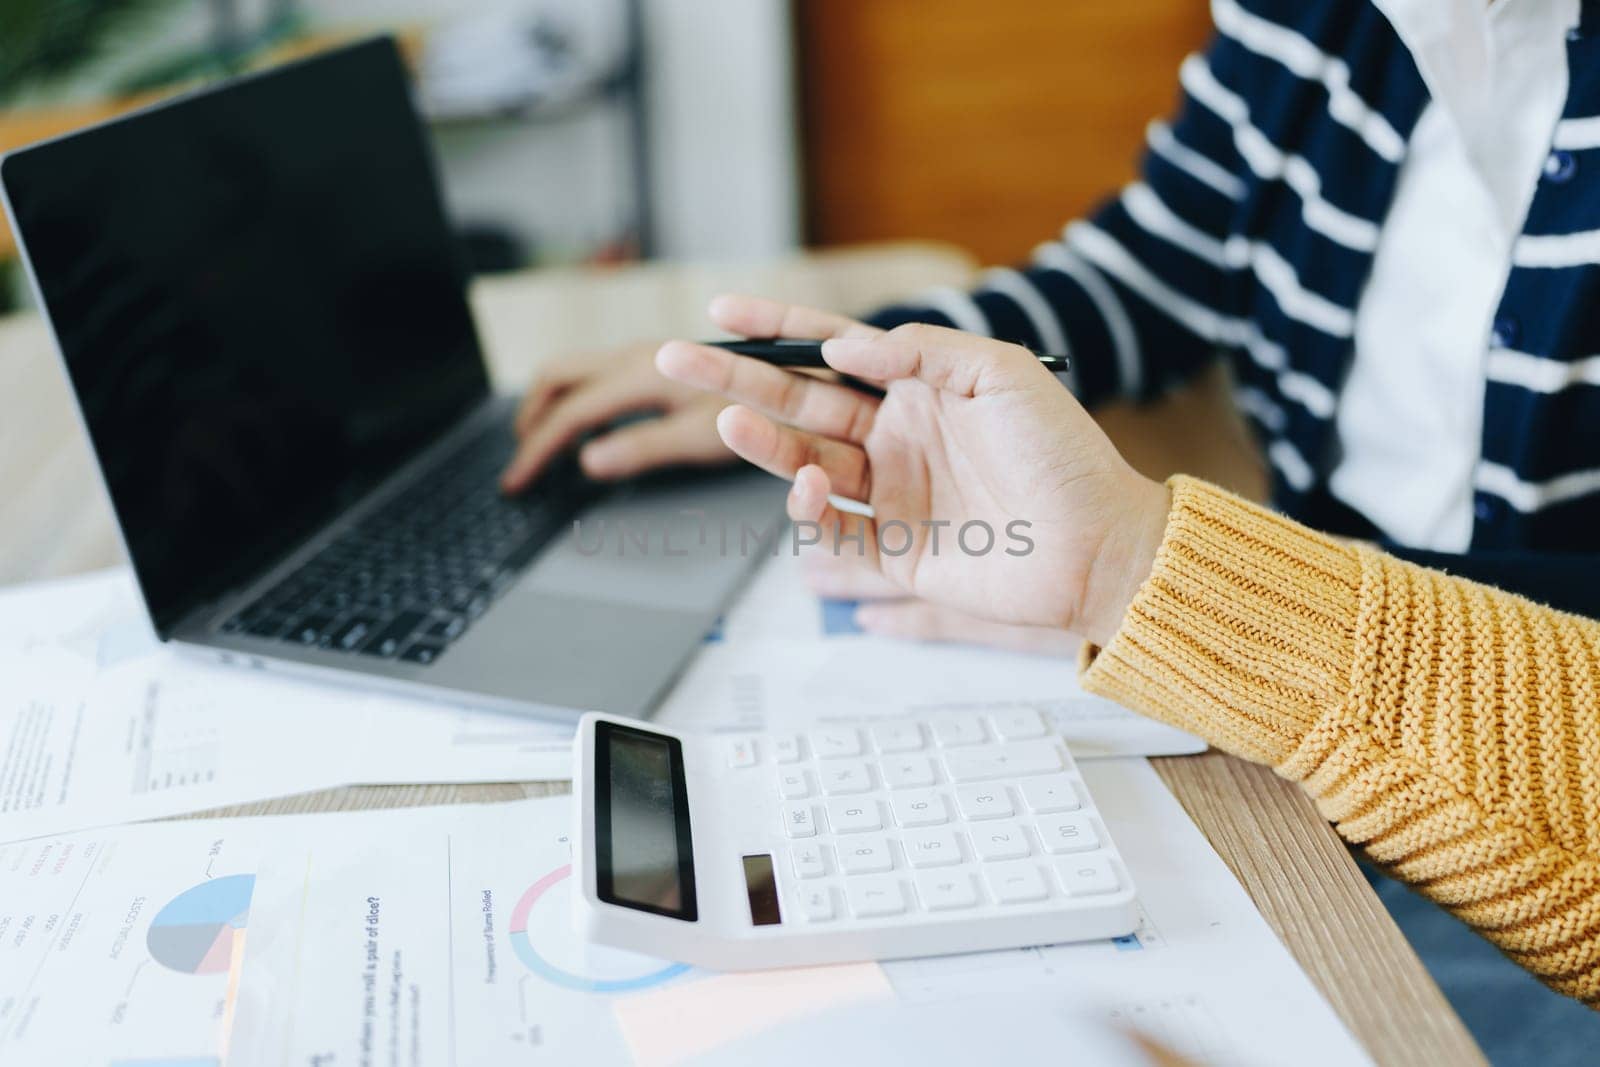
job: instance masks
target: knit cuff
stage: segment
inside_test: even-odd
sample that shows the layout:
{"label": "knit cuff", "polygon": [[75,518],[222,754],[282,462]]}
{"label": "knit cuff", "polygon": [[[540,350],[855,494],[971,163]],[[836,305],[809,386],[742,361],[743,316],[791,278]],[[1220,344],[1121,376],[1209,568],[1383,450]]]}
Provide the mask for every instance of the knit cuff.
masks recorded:
{"label": "knit cuff", "polygon": [[1260,763],[1281,764],[1320,717],[1342,704],[1350,686],[1362,565],[1356,550],[1201,481],[1179,475],[1168,482],[1173,504],[1152,573],[1137,593],[1118,631],[1104,649],[1084,651],[1082,685],[1088,690],[1197,735],[1220,748]]}

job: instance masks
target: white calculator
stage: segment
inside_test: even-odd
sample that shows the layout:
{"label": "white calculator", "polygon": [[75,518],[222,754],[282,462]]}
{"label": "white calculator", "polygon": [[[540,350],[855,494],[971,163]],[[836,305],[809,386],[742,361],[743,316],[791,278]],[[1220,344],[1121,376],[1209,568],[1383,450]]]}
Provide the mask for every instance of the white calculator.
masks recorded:
{"label": "white calculator", "polygon": [[1035,710],[1025,708],[992,714],[947,714],[822,727],[800,734],[681,734],[631,720],[590,713],[578,724],[574,786],[579,820],[574,847],[577,930],[590,941],[718,970],[740,970],[967,952],[1127,935],[1137,926],[1134,886],[1064,742]]}

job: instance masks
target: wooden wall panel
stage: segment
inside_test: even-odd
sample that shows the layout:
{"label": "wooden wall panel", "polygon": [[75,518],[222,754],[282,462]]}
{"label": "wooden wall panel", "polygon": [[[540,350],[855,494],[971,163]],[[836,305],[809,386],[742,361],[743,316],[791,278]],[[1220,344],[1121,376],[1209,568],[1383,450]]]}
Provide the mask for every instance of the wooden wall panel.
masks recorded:
{"label": "wooden wall panel", "polygon": [[1177,96],[1177,68],[1184,55],[1204,44],[1210,23],[1205,0],[795,0],[806,183],[808,238],[817,245],[889,238],[934,238],[956,242],[989,263],[1020,259],[1069,219],[1083,213],[1133,174],[1148,120],[1169,113]]}

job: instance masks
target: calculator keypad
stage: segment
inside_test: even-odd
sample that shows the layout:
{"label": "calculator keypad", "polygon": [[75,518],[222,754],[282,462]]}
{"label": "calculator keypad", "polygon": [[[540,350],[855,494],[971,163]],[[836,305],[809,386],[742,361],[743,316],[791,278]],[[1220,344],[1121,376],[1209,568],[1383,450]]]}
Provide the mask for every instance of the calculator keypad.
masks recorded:
{"label": "calculator keypad", "polygon": [[789,913],[807,922],[886,918],[920,911],[946,913],[989,907],[1004,909],[1116,892],[1121,884],[1089,801],[1071,761],[1038,712],[1025,708],[990,715],[946,714],[923,720],[883,721],[866,728],[835,726],[765,740],[766,772],[774,775],[793,880],[783,890]]}

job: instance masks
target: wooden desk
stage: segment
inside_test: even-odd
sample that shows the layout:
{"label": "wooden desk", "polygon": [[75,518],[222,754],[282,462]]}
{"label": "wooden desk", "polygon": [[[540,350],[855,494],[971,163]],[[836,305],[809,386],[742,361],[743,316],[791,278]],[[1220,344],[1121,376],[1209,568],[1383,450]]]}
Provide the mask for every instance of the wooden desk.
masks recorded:
{"label": "wooden desk", "polygon": [[[1346,849],[1299,790],[1265,770],[1219,754],[1154,761],[1163,778],[1246,888],[1266,918],[1359,1039],[1380,1064],[1484,1063],[1470,1037],[1355,867]],[[748,267],[651,266],[617,271],[566,271],[493,280],[478,285],[473,298],[498,382],[512,388],[552,353],[654,336],[703,334],[702,311],[711,294],[733,287],[846,310],[864,308],[931,284],[963,284],[973,268],[961,255],[925,246],[892,246]],[[0,582],[28,580],[114,564],[119,559],[114,532],[43,326],[29,315],[0,322]],[[1213,380],[1207,388],[1174,399],[1165,410],[1111,413],[1105,420],[1139,466],[1156,475],[1182,465],[1247,492],[1260,489],[1260,472],[1234,423],[1223,412]],[[248,805],[215,814],[296,813],[516,798],[566,790],[560,783],[494,785],[350,787]]]}

